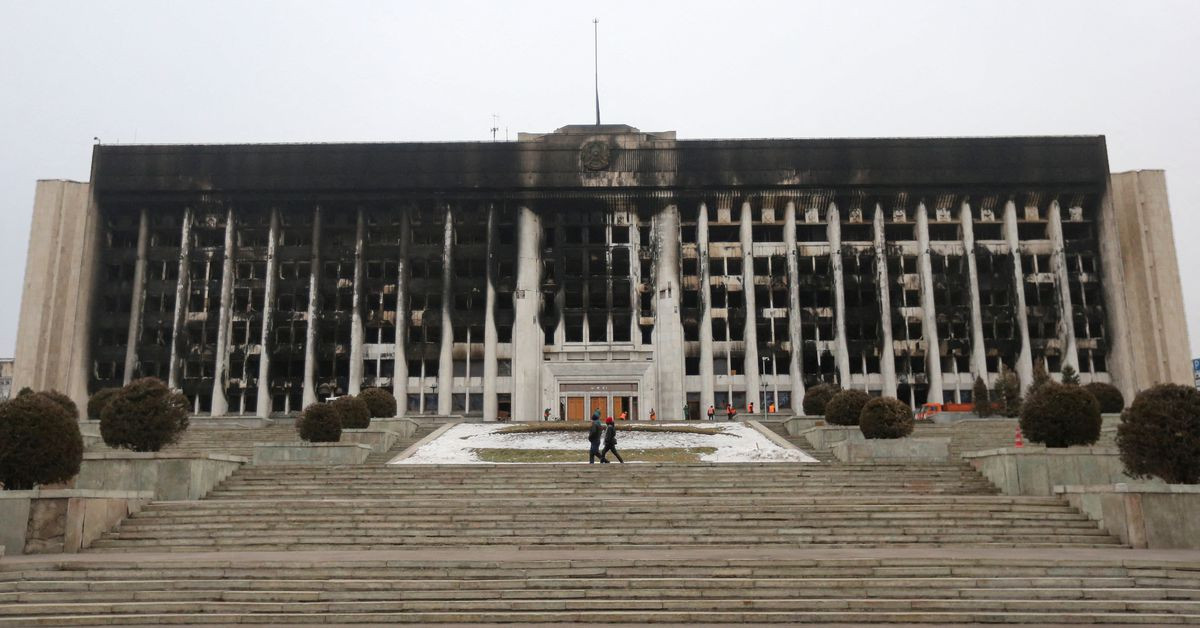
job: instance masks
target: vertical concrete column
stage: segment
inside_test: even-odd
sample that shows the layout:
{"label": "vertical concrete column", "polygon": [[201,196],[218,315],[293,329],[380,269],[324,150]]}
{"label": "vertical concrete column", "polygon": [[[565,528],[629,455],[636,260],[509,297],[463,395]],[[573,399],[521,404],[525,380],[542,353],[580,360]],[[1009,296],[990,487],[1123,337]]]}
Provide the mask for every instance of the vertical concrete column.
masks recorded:
{"label": "vertical concrete column", "polygon": [[126,385],[132,380],[132,376],[137,367],[137,346],[140,341],[142,314],[145,292],[145,283],[146,261],[149,243],[148,226],[148,212],[147,208],[141,208],[139,216],[138,235],[131,301],[129,323],[123,377],[123,381]]}
{"label": "vertical concrete column", "polygon": [[235,221],[233,208],[227,210],[220,300],[213,388],[210,408],[212,416],[221,416],[228,413],[228,405],[225,392],[228,372],[234,277],[234,260],[236,255],[235,234]]}
{"label": "vertical concrete column", "polygon": [[168,386],[172,389],[178,389],[180,385],[180,375],[181,351],[185,350],[183,336],[187,314],[190,294],[190,263],[192,212],[190,207],[185,207],[182,220],[179,260],[172,328],[171,348],[168,371]]}
{"label": "vertical concrete column", "polygon": [[922,326],[926,349],[927,379],[929,386],[927,403],[943,403],[943,381],[940,360],[940,345],[938,337],[936,311],[932,270],[927,208],[922,201],[917,208],[917,226],[919,255],[918,260],[920,276],[920,294],[923,316]]}
{"label": "vertical concrete column", "polygon": [[1063,355],[1060,366],[1071,365],[1077,372],[1079,368],[1074,326],[1072,303],[1061,218],[1061,207],[1056,199],[1051,202],[1048,214],[1048,226],[1047,231],[1052,244],[1051,267],[1059,293],[1058,303],[1060,312],[1060,323],[1058,329]]}
{"label": "vertical concrete column", "polygon": [[393,383],[393,394],[397,402],[397,416],[402,417],[406,415],[408,400],[408,369],[406,351],[407,332],[409,321],[409,315],[407,305],[407,292],[409,263],[408,258],[410,234],[409,207],[402,210],[400,218],[400,230],[398,247],[396,301],[394,323],[395,329]]}
{"label": "vertical concrete column", "polygon": [[799,288],[800,279],[798,264],[798,250],[796,238],[796,208],[794,202],[788,201],[785,210],[784,240],[787,251],[787,268],[789,292],[788,296],[790,357],[790,383],[791,407],[795,414],[802,414],[802,410],[798,411],[805,392],[803,377],[803,345],[801,311]]}
{"label": "vertical concrete column", "polygon": [[838,372],[839,382],[843,388],[850,388],[850,373],[846,334],[843,260],[841,248],[840,229],[840,214],[836,204],[831,202],[827,210],[827,237],[830,247],[830,260],[834,283],[835,347],[835,364]]}
{"label": "vertical concrete column", "polygon": [[266,418],[270,415],[272,408],[269,383],[270,373],[271,344],[270,337],[274,314],[278,269],[277,250],[279,238],[279,214],[277,209],[272,208],[270,216],[266,272],[264,288],[263,321],[261,333],[258,381],[258,389],[256,399],[256,416]]}
{"label": "vertical concrete column", "polygon": [[877,202],[874,213],[874,249],[876,261],[876,275],[882,342],[880,357],[880,370],[882,378],[882,396],[896,397],[897,391],[890,296],[890,287],[887,259],[885,220],[882,207]]}
{"label": "vertical concrete column", "polygon": [[488,421],[497,420],[498,411],[497,380],[498,374],[497,352],[498,346],[498,336],[494,318],[495,304],[496,251],[495,246],[497,228],[495,208],[494,204],[489,204],[487,210],[485,314],[484,329],[483,398],[483,420]]}
{"label": "vertical concrete column", "polygon": [[747,404],[753,400],[757,406],[761,406],[761,394],[757,332],[757,312],[754,285],[752,221],[752,209],[749,201],[744,201],[741,207],[739,233],[743,264],[743,290],[746,313],[744,333],[744,366]]}
{"label": "vertical concrete column", "polygon": [[672,204],[661,209],[655,217],[653,238],[655,285],[656,290],[654,340],[656,375],[656,415],[666,418],[682,417],[682,411],[686,398],[684,388],[683,341],[682,323],[679,307],[681,298],[680,265],[680,218],[677,206]]}
{"label": "vertical concrete column", "polygon": [[1004,234],[1012,260],[1016,301],[1014,308],[1020,340],[1020,349],[1014,367],[1020,381],[1022,390],[1027,389],[1032,383],[1032,354],[1025,294],[1025,282],[1023,274],[1021,251],[1019,241],[1016,207],[1014,202],[1009,199],[1004,208]]}
{"label": "vertical concrete column", "polygon": [[544,337],[539,320],[540,313],[541,227],[540,218],[534,210],[526,205],[517,209],[517,241],[518,248],[516,276],[516,290],[514,296],[514,319],[512,343],[512,373],[513,381],[512,408],[514,420],[532,421],[541,416],[541,381]]}
{"label": "vertical concrete column", "polygon": [[702,416],[707,410],[708,406],[715,404],[712,324],[709,255],[708,211],[706,204],[702,202],[699,206],[697,221],[697,241],[698,265],[700,285],[698,292],[701,313],[699,332],[700,350],[699,371],[701,382],[700,409]]}
{"label": "vertical concrete column", "polygon": [[442,257],[443,265],[442,293],[441,330],[438,375],[438,414],[443,416],[450,415],[452,408],[453,380],[453,332],[451,312],[453,296],[452,288],[453,270],[453,244],[454,236],[453,213],[452,207],[448,203],[445,207]]}
{"label": "vertical concrete column", "polygon": [[314,208],[312,242],[312,252],[310,270],[309,302],[307,310],[307,322],[305,342],[304,380],[303,387],[303,406],[305,407],[317,401],[315,385],[318,317],[319,293],[319,278],[321,274],[320,248],[321,222],[321,209],[319,205]]}
{"label": "vertical concrete column", "polygon": [[364,331],[362,310],[364,273],[363,269],[365,217],[361,207],[357,209],[356,226],[354,269],[351,324],[351,344],[349,360],[348,395],[356,395],[360,392],[363,376],[363,359]]}
{"label": "vertical concrete column", "polygon": [[980,290],[973,232],[973,217],[970,205],[964,201],[960,209],[960,213],[964,251],[967,260],[968,268],[971,326],[971,361],[972,375],[976,377],[983,377],[988,382],[988,372],[986,362],[986,352],[983,331]]}

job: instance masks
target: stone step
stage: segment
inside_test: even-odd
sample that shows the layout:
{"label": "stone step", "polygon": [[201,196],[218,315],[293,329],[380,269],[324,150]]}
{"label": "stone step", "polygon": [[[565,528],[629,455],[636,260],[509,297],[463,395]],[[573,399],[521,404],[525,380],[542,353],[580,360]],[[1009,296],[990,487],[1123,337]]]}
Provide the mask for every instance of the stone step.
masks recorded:
{"label": "stone step", "polygon": [[217,613],[256,616],[267,614],[336,614],[367,613],[375,616],[404,613],[482,613],[493,617],[509,613],[558,613],[569,612],[610,613],[616,605],[626,614],[637,611],[652,613],[734,612],[752,617],[759,612],[790,613],[852,612],[865,613],[951,613],[980,617],[988,614],[1037,613],[1047,619],[1063,614],[1152,614],[1174,624],[1173,615],[1188,622],[1200,621],[1200,602],[1175,600],[1085,600],[973,599],[799,598],[749,598],[658,599],[489,599],[423,600],[259,601],[231,601],[227,600],[41,603],[0,604],[0,617],[35,617],[40,615],[153,614],[196,615]]}

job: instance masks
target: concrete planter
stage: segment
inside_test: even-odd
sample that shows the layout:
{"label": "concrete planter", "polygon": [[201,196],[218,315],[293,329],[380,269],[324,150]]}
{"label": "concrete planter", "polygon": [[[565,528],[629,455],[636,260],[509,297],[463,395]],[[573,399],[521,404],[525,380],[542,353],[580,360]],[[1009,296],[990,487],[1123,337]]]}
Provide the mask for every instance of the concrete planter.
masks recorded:
{"label": "concrete planter", "polygon": [[113,491],[70,489],[36,489],[28,491],[0,491],[0,545],[8,555],[55,553],[75,553],[87,547],[104,533],[116,527],[123,519],[154,499],[154,493],[147,491]]}
{"label": "concrete planter", "polygon": [[376,452],[387,452],[399,438],[399,434],[386,428],[369,427],[362,429],[343,429],[341,435],[340,442],[365,444],[369,446]]}
{"label": "concrete planter", "polygon": [[332,465],[362,464],[373,450],[370,445],[355,443],[323,443],[294,442],[290,443],[254,443],[253,465],[284,465],[307,464]]}
{"label": "concrete planter", "polygon": [[1130,482],[1135,480],[1125,474],[1117,449],[1108,447],[1087,447],[1049,448],[1038,446],[1029,446],[1021,448],[1006,448],[964,453],[963,458],[1007,495],[1050,496],[1056,485],[1091,485]]}
{"label": "concrete planter", "polygon": [[217,454],[204,455],[154,452],[132,452],[115,451],[84,454],[80,472],[70,484],[77,489],[133,491],[149,491],[159,500],[201,500],[218,484],[248,461],[245,457]]}
{"label": "concrete planter", "polygon": [[859,427],[855,426],[816,425],[799,433],[814,447],[820,449],[834,446],[837,443],[845,441],[858,442],[865,440]]}
{"label": "concrete planter", "polygon": [[864,439],[859,441],[847,440],[836,443],[831,450],[839,461],[851,463],[872,462],[888,463],[895,462],[943,462],[949,460],[949,438],[907,438],[894,439]]}
{"label": "concrete planter", "polygon": [[1200,549],[1200,485],[1187,485],[1156,483],[1117,483],[1117,484],[1083,486],[1078,485],[1056,486],[1053,492],[1066,498],[1073,506],[1099,522],[1107,530],[1134,548],[1159,549]]}

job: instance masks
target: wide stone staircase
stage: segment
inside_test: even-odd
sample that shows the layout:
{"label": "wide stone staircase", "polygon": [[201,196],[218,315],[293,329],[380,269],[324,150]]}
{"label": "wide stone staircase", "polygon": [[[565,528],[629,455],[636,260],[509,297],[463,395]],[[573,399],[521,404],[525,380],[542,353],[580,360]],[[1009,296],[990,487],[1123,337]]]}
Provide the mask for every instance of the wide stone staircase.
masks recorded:
{"label": "wide stone staircase", "polygon": [[530,465],[255,467],[239,470],[201,502],[155,502],[94,543],[96,552],[153,551],[387,549],[439,546],[519,547],[548,549],[636,547],[677,548],[742,545],[765,546],[899,546],[957,544],[998,546],[1111,547],[1118,541],[1058,498],[999,497],[985,480],[964,464],[892,465],[746,464]]}
{"label": "wide stone staircase", "polygon": [[420,558],[366,554],[360,557],[315,556],[289,561],[271,557],[226,557],[219,554],[182,560],[101,561],[86,555],[79,560],[30,564],[0,562],[0,625],[276,624],[457,624],[608,623],[692,625],[710,623],[928,624],[953,625],[972,623],[1167,625],[1200,622],[1200,563],[981,556],[856,556],[744,555],[739,557],[671,556],[622,552],[603,556],[563,559],[496,554],[473,559],[450,555]]}
{"label": "wide stone staircase", "polygon": [[[154,502],[79,554],[0,558],[0,625],[361,624],[849,624],[1200,624],[1200,553],[1132,551],[1057,497],[1004,497],[965,463],[867,465],[834,463],[403,465],[242,467],[201,501]],[[424,424],[411,442],[434,428]]]}

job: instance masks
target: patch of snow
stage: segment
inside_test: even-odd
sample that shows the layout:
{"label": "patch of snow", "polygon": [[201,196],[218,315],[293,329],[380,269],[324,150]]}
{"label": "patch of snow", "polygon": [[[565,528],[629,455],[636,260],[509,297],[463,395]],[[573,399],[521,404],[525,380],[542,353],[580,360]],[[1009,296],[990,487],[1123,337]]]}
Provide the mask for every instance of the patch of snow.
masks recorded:
{"label": "patch of snow", "polygon": [[[796,449],[786,449],[777,445],[764,435],[745,423],[737,422],[716,425],[710,424],[698,425],[691,423],[686,426],[718,429],[719,433],[713,435],[679,432],[666,432],[618,431],[618,450],[634,449],[711,447],[717,449],[713,453],[701,455],[700,460],[707,462],[818,462],[814,458]],[[471,423],[454,426],[437,438],[421,447],[409,457],[391,464],[461,464],[482,463],[472,450],[497,448],[516,449],[578,449],[586,453],[589,446],[586,432],[582,431],[504,434],[499,432],[508,425]],[[662,425],[685,425],[681,424],[657,424]]]}

